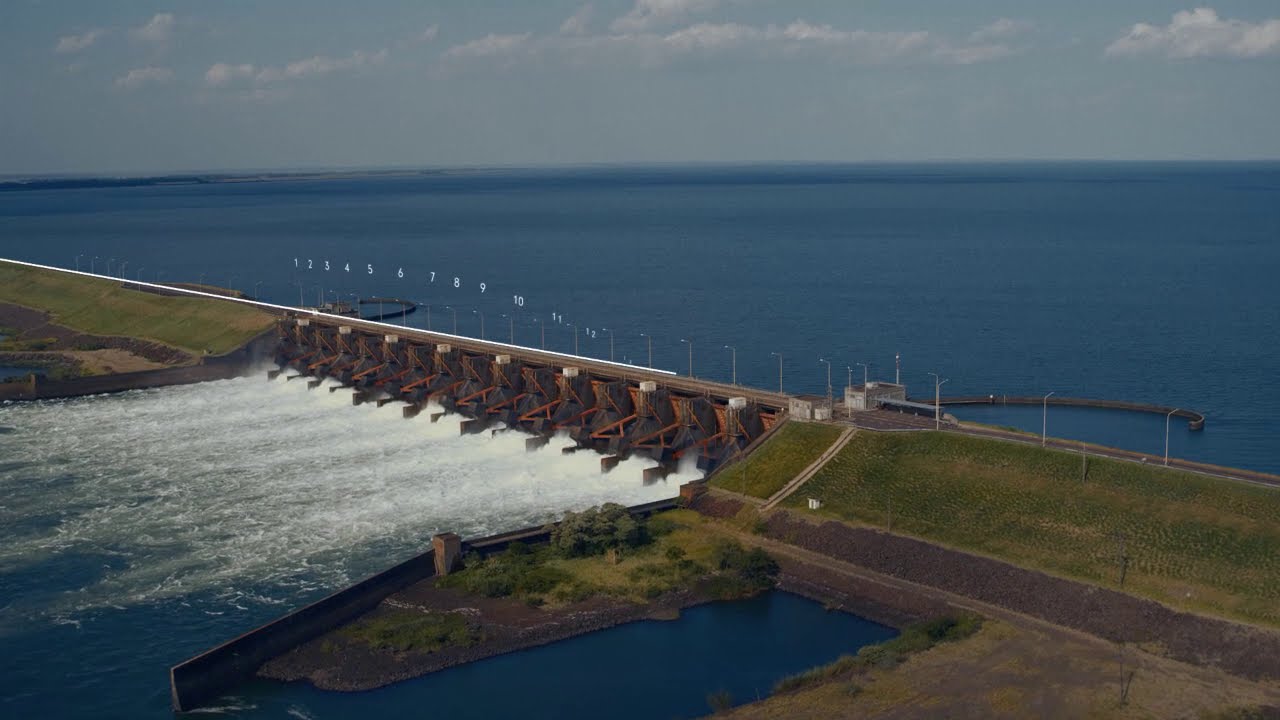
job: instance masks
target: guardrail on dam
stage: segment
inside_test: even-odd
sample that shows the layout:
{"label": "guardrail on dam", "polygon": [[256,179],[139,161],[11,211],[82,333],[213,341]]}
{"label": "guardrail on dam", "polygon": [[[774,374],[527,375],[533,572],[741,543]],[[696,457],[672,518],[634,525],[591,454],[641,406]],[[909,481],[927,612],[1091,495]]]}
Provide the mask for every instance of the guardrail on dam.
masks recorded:
{"label": "guardrail on dam", "polygon": [[462,432],[481,432],[495,425],[533,434],[525,443],[532,449],[546,444],[557,432],[567,432],[578,448],[602,452],[601,469],[609,470],[631,454],[658,460],[660,466],[646,473],[647,478],[671,471],[683,457],[695,456],[698,468],[707,472],[738,454],[777,422],[786,405],[786,397],[775,393],[681,377],[668,372],[408,328],[394,328],[383,324],[318,314],[292,314],[280,320],[276,361],[283,369],[271,372],[273,378],[293,370],[290,380],[306,376],[312,389],[328,378],[354,389],[353,404],[405,402],[404,417],[417,416],[430,401],[464,417]]}

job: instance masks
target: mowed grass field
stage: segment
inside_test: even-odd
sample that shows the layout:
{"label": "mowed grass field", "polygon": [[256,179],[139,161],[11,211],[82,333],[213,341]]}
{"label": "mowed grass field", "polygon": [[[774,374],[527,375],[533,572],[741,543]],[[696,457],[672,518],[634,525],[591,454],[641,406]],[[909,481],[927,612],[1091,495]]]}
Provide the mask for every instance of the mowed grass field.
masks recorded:
{"label": "mowed grass field", "polygon": [[1280,627],[1280,491],[1133,463],[1089,458],[1087,477],[1082,483],[1080,455],[1012,443],[933,432],[896,434],[861,432],[786,504],[798,510],[809,496],[823,500],[822,514],[883,527],[891,503],[893,530],[1057,574],[1112,587],[1119,586],[1121,542],[1128,560],[1123,589],[1175,606]]}
{"label": "mowed grass field", "polygon": [[200,355],[207,350],[215,355],[236,349],[271,325],[274,317],[262,311],[233,303],[199,298],[167,297],[125,289],[122,281],[100,280],[0,262],[0,301],[50,312],[55,323],[87,334],[123,336],[156,341]]}
{"label": "mowed grass field", "polygon": [[715,477],[713,484],[724,489],[761,498],[770,497],[812,463],[838,439],[842,431],[840,427],[827,424],[789,421],[743,462],[736,463]]}

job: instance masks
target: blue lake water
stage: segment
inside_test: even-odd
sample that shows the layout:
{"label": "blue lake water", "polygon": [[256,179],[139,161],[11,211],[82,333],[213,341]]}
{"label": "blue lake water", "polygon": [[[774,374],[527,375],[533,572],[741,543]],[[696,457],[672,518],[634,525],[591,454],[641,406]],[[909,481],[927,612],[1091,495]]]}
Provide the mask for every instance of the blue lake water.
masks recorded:
{"label": "blue lake water", "polygon": [[[1072,164],[1071,163],[459,171],[413,177],[0,193],[0,256],[137,278],[224,284],[285,304],[381,295],[406,297],[425,304],[407,323],[503,339],[558,349],[586,354],[627,360],[655,365],[686,373],[692,339],[694,375],[727,380],[734,346],[740,382],[776,388],[779,351],[787,391],[825,393],[827,357],[839,386],[869,362],[873,379],[893,379],[895,352],[912,395],[931,396],[930,371],[950,378],[949,393],[1103,397],[1194,408],[1209,418],[1201,434],[1175,419],[1169,436],[1172,455],[1280,473],[1274,408],[1279,406],[1280,308],[1274,283],[1280,268],[1280,164]],[[542,522],[570,502],[637,501],[674,493],[674,486],[645,489],[615,472],[602,479],[554,453],[528,460],[503,438],[472,447],[420,424],[380,424],[385,414],[259,380],[259,384],[184,388],[34,407],[1,407],[0,464],[0,715],[165,717],[166,668],[185,657],[418,551],[436,528],[474,534]],[[1049,433],[1160,454],[1165,424],[1161,417],[1050,407]],[[1040,431],[1039,408],[956,408],[959,417]],[[374,692],[333,701],[379,715],[384,696]]]}
{"label": "blue lake water", "polygon": [[19,366],[12,366],[0,365],[0,381],[9,378],[24,378],[32,373],[43,375],[46,371],[42,368]]}
{"label": "blue lake water", "polygon": [[775,592],[747,600],[701,606],[684,611],[678,620],[635,623],[525,651],[454,668],[364,694],[325,693],[303,683],[281,686],[262,683],[226,701],[232,715],[282,717],[288,712],[318,720],[366,717],[372,700],[383,716],[411,716],[430,706],[432,716],[466,719],[521,717],[529,720],[577,717],[609,717],[621,720],[700,717],[710,714],[709,694],[726,691],[736,705],[767,696],[781,678],[856,652],[860,647],[889,639],[898,634],[893,629],[845,613],[828,611],[816,602],[787,593]]}

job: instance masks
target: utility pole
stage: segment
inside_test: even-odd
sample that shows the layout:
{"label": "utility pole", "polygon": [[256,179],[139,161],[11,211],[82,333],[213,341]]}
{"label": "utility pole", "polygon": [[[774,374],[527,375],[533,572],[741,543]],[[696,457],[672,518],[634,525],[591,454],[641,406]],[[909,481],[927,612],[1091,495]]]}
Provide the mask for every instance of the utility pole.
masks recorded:
{"label": "utility pole", "polygon": [[779,394],[784,394],[783,385],[783,354],[780,352],[770,352],[771,356],[776,356],[778,359]]}
{"label": "utility pole", "polygon": [[736,386],[737,385],[736,366],[736,347],[725,344],[724,349],[731,349],[732,384]]}
{"label": "utility pole", "polygon": [[827,359],[821,358],[819,360],[820,363],[826,363],[827,367],[827,395],[829,412],[833,413],[833,388],[831,378],[831,361]]}
{"label": "utility pole", "polygon": [[864,393],[868,382],[868,364],[859,362],[854,364],[861,367],[864,371],[863,383]]}
{"label": "utility pole", "polygon": [[895,353],[895,385],[901,385],[900,376],[900,353]]}
{"label": "utility pole", "polygon": [[1055,391],[1051,391],[1044,396],[1043,403],[1042,432],[1042,447],[1045,447],[1047,443],[1047,401],[1049,397],[1055,394]]}
{"label": "utility pole", "polygon": [[935,429],[940,431],[940,387],[950,380],[948,379],[942,379],[937,373],[928,373],[935,378]]}
{"label": "utility pole", "polygon": [[1172,415],[1178,412],[1178,407],[1169,412],[1166,416],[1165,450],[1164,455],[1164,464],[1167,468],[1169,464],[1169,439],[1170,423]]}
{"label": "utility pole", "polygon": [[688,345],[688,374],[691,379],[693,376],[693,344],[691,339],[682,338],[681,342]]}
{"label": "utility pole", "polygon": [[609,332],[610,346],[610,362],[615,362],[614,341],[614,331],[608,328],[602,328],[602,331]]}
{"label": "utility pole", "polygon": [[651,368],[653,367],[652,340],[652,336],[645,333],[641,333],[641,336],[646,338],[647,342],[648,350],[648,367]]}

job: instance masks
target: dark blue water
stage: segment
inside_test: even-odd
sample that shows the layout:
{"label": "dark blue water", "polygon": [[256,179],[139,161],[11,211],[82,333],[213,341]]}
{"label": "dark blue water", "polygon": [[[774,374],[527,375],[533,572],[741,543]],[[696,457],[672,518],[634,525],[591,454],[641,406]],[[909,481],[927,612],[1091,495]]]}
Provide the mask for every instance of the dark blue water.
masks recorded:
{"label": "dark blue water", "polygon": [[44,375],[46,371],[42,368],[19,366],[0,365],[0,382],[9,379],[24,378],[33,373],[40,375]]}
{"label": "dark blue water", "polygon": [[765,697],[780,678],[820,665],[897,635],[895,630],[848,614],[826,611],[820,604],[788,593],[776,592],[748,600],[702,606],[684,611],[678,621],[634,623],[558,643],[455,668],[368,693],[344,694],[322,692],[302,683],[281,687],[264,683],[226,701],[231,714],[282,718],[288,711],[319,720],[368,717],[372,706],[380,716],[414,716],[430,706],[432,716],[458,719],[608,717],[620,720],[701,717],[711,713],[708,695],[727,691],[735,705]]}
{"label": "dark blue water", "polygon": [[[1202,434],[1175,420],[1169,442],[1174,456],[1276,472],[1280,465],[1273,410],[1280,402],[1275,373],[1280,321],[1280,164],[1018,164],[457,172],[399,178],[0,193],[0,255],[56,265],[119,272],[134,278],[223,283],[283,304],[395,294],[430,305],[433,328],[480,335],[496,338],[537,345],[572,351],[576,324],[582,354],[608,358],[612,333],[617,358],[646,364],[648,334],[656,365],[685,373],[692,339],[695,375],[728,380],[734,345],[740,382],[776,388],[778,351],[784,354],[784,382],[788,391],[825,392],[826,368],[817,358],[832,357],[837,387],[855,362],[871,363],[873,378],[893,379],[893,353],[902,354],[902,377],[914,395],[931,395],[930,371],[948,377],[951,394],[1057,395],[1113,398],[1194,408],[1209,417]],[[6,657],[0,691],[13,709],[53,708],[52,716],[85,714],[85,698],[100,698],[106,715],[165,715],[165,667],[322,593],[311,587],[280,605],[247,604],[215,616],[199,594],[139,601],[36,622],[22,634],[0,638]],[[1049,433],[1156,453],[1164,451],[1163,417],[1049,408]],[[71,596],[122,559],[107,546],[36,566],[22,583],[55,585]],[[19,660],[24,645],[70,658],[71,687],[59,694]],[[1038,408],[957,408],[960,417],[1041,430]],[[20,518],[18,533],[60,528],[63,518]],[[381,693],[342,699],[377,715]],[[426,325],[426,308],[408,322]]]}

